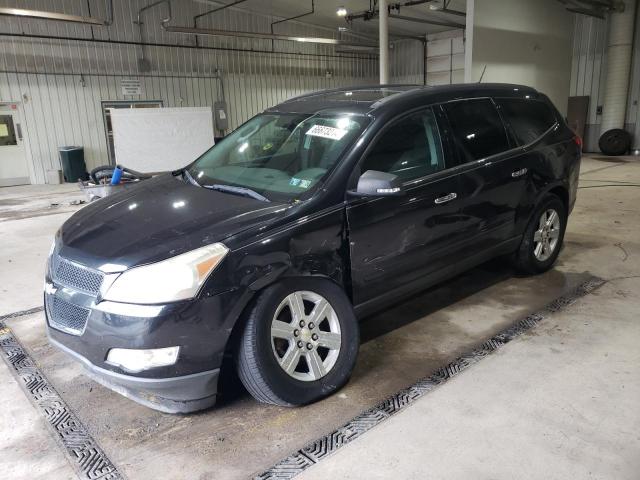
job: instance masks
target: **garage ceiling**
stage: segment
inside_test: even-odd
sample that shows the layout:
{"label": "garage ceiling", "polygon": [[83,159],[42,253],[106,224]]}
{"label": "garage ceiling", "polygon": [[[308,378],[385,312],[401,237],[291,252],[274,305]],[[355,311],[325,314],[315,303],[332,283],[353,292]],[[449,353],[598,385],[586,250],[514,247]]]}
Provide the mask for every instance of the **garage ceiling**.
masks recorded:
{"label": "garage ceiling", "polygon": [[[300,19],[300,22],[337,29],[339,27],[346,27],[355,32],[365,32],[369,34],[376,34],[378,27],[377,19],[366,21],[356,18],[350,26],[345,19],[337,16],[336,12],[339,7],[345,7],[350,14],[364,12],[370,8],[370,0],[315,0],[315,13]],[[247,0],[235,8],[246,11],[255,12],[271,16],[285,18],[301,14],[310,10],[312,0]],[[464,17],[431,10],[430,5],[442,5],[442,0],[436,0],[432,2],[413,6],[401,7],[400,15],[414,18],[444,22],[464,23]],[[444,31],[453,29],[449,27],[432,25],[391,18],[389,22],[390,33],[401,35],[419,35]],[[449,9],[465,12],[466,0],[452,0],[446,3]],[[209,0],[192,0],[199,3],[203,3],[216,7],[232,3],[232,0],[219,1]],[[388,3],[406,3],[407,0],[392,0]]]}

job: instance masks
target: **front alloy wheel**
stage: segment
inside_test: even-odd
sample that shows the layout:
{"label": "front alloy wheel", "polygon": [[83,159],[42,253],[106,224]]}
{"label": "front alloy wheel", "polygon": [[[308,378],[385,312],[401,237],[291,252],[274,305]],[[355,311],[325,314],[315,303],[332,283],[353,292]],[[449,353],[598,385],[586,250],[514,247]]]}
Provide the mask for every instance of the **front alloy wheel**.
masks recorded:
{"label": "front alloy wheel", "polygon": [[327,396],[339,389],[347,382],[354,367],[359,345],[358,324],[350,301],[341,287],[329,280],[311,277],[285,279],[265,289],[246,313],[244,329],[236,353],[236,359],[239,377],[248,391],[259,401],[284,406],[294,406],[307,404]]}
{"label": "front alloy wheel", "polygon": [[339,355],[341,347],[341,336],[340,325],[336,313],[329,302],[319,294],[308,291],[295,291],[286,297],[277,308],[271,325],[271,339],[273,352],[281,368],[290,376],[301,381],[314,381],[326,376],[334,366]]}

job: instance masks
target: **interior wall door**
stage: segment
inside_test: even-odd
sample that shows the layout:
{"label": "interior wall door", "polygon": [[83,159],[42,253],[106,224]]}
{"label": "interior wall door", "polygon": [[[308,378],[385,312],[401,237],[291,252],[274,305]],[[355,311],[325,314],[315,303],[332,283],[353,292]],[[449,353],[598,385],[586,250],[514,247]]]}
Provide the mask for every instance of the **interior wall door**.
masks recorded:
{"label": "interior wall door", "polygon": [[24,131],[17,104],[9,104],[7,105],[0,105],[0,186],[7,186],[29,184],[30,182],[24,141],[23,132]]}

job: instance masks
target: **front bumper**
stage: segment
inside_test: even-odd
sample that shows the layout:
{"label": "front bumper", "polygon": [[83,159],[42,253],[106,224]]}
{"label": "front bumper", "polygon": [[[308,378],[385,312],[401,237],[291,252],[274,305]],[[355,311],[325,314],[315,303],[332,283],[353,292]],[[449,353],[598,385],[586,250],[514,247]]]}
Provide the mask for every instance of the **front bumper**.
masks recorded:
{"label": "front bumper", "polygon": [[87,359],[49,336],[50,343],[83,364],[88,375],[94,380],[107,388],[148,407],[167,413],[188,413],[212,407],[216,403],[217,385],[220,369],[216,369],[182,376],[163,378],[145,378],[122,374],[101,368],[93,364]]}
{"label": "front bumper", "polygon": [[[102,385],[151,408],[169,413],[187,413],[211,407],[216,401],[218,379],[228,338],[243,305],[242,296],[237,290],[224,292],[213,296],[165,305],[150,306],[121,304],[104,301],[63,286],[54,284],[48,277],[45,298],[45,311],[47,322],[47,332],[51,343],[82,363],[90,377]],[[180,351],[176,364],[153,368],[132,374],[119,366],[105,362],[111,348],[137,349],[154,349],[179,345]],[[87,314],[84,326],[74,331],[67,331],[60,327],[60,314],[66,310],[55,310],[52,298],[82,309]]]}

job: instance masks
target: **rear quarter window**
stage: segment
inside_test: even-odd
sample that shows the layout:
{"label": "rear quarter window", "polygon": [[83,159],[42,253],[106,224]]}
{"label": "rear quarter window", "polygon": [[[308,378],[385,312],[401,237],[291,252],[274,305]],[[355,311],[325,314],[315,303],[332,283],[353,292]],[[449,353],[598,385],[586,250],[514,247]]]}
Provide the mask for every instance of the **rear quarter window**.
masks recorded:
{"label": "rear quarter window", "polygon": [[545,132],[557,122],[556,117],[550,106],[543,102],[538,100],[520,99],[496,99],[505,120],[509,125],[514,136],[519,145],[525,145],[533,142],[540,138]]}
{"label": "rear quarter window", "polygon": [[490,99],[468,99],[442,104],[447,116],[453,133],[453,139],[463,156],[462,161],[467,162],[484,158],[506,151],[510,148],[505,128],[496,108]]}

